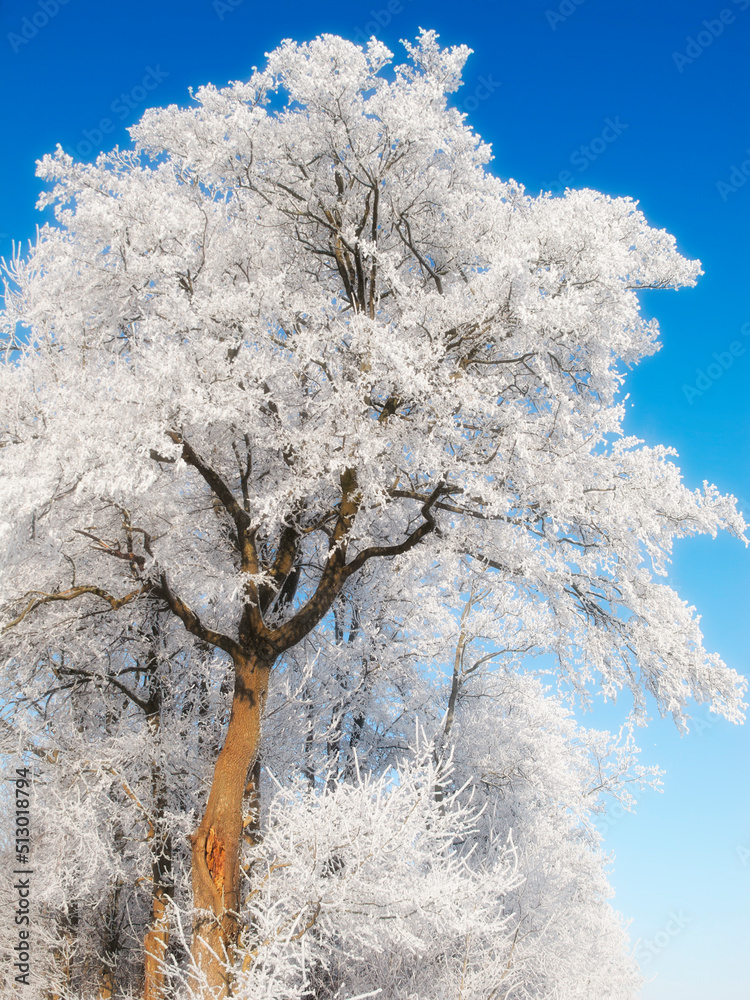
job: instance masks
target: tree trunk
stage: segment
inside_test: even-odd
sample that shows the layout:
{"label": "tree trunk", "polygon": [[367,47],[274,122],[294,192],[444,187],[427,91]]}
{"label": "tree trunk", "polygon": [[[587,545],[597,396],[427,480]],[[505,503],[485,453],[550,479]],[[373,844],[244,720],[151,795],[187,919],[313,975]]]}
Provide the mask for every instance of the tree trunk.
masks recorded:
{"label": "tree trunk", "polygon": [[[121,946],[119,930],[119,900],[122,884],[119,880],[113,893],[106,925],[106,934],[100,968],[98,994],[98,1000],[113,1000],[116,996],[116,972],[119,952]],[[121,839],[121,831],[115,839]]]}
{"label": "tree trunk", "polygon": [[76,900],[72,900],[67,911],[62,913],[58,920],[60,942],[58,947],[53,949],[56,981],[55,986],[48,988],[44,994],[45,1000],[60,1000],[71,995],[73,991],[73,957],[75,952],[78,923],[78,905]]}
{"label": "tree trunk", "polygon": [[102,969],[98,995],[98,1000],[114,1000],[116,986],[114,969],[105,964]]}
{"label": "tree trunk", "polygon": [[153,828],[151,840],[152,862],[152,919],[144,939],[145,959],[144,1000],[165,1000],[167,989],[165,959],[169,943],[170,925],[169,905],[174,892],[172,874],[172,847],[171,836],[164,830],[164,814],[166,807],[166,792],[159,767],[155,766],[152,778],[158,791],[155,797]]}
{"label": "tree trunk", "polygon": [[174,891],[172,872],[172,842],[170,834],[166,827],[167,791],[160,759],[161,749],[158,743],[161,717],[162,689],[154,664],[151,676],[152,691],[147,708],[147,720],[154,745],[154,756],[151,773],[152,795],[152,818],[149,825],[148,837],[152,861],[152,919],[144,939],[144,985],[143,1000],[165,1000],[167,987],[165,961],[167,949],[169,945],[170,923],[169,907]]}
{"label": "tree trunk", "polygon": [[207,805],[201,823],[192,837],[192,877],[194,906],[197,911],[193,924],[192,957],[196,967],[196,986],[206,988],[206,996],[220,1000],[231,993],[229,967],[233,959],[232,950],[237,941],[240,898],[240,857],[243,829],[242,805],[249,769],[256,759],[259,747],[261,719],[271,661],[251,656],[235,657],[235,685],[231,713],[225,741],[217,759]]}
{"label": "tree trunk", "polygon": [[161,884],[155,884],[152,902],[152,920],[144,939],[145,955],[145,973],[144,1000],[166,1000],[166,976],[164,962],[169,941],[169,904],[170,892]]}

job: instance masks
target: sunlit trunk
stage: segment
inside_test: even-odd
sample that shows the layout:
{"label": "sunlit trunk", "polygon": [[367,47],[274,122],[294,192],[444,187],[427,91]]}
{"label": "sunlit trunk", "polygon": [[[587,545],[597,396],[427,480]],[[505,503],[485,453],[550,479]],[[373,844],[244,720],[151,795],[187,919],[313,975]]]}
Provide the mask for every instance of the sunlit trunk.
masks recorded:
{"label": "sunlit trunk", "polygon": [[192,877],[194,905],[199,912],[195,915],[193,926],[192,958],[207,989],[206,995],[219,999],[230,995],[231,985],[228,969],[232,962],[239,926],[240,884],[240,857],[243,834],[242,806],[250,768],[255,762],[259,747],[261,717],[271,663],[247,656],[235,660],[235,687],[230,718],[225,741],[217,759],[207,805],[199,827],[192,837]]}
{"label": "sunlit trunk", "polygon": [[72,992],[73,964],[73,956],[75,951],[78,921],[78,905],[74,899],[69,906],[68,913],[62,915],[59,919],[59,929],[60,945],[53,950],[56,973],[56,984],[44,992],[45,1000],[62,1000]]}
{"label": "sunlit trunk", "polygon": [[164,962],[169,942],[169,901],[171,894],[161,885],[155,885],[152,903],[152,920],[144,940],[145,953],[145,973],[144,1000],[163,1000],[166,996],[166,979]]}
{"label": "sunlit trunk", "polygon": [[103,965],[98,994],[98,1000],[114,1000],[115,994],[115,977],[113,969],[106,965]]}
{"label": "sunlit trunk", "polygon": [[[107,933],[104,943],[101,965],[99,975],[98,1000],[113,1000],[116,996],[116,968],[121,945],[118,927],[118,915],[119,899],[122,885],[119,881],[114,890],[109,909]],[[115,842],[122,839],[122,832],[118,830],[115,836]]]}
{"label": "sunlit trunk", "polygon": [[161,709],[161,688],[155,676],[152,680],[154,686],[147,710],[147,718],[150,732],[154,740],[154,758],[151,777],[152,791],[152,816],[148,836],[152,862],[152,911],[150,924],[144,939],[144,1000],[165,1000],[167,987],[165,961],[169,944],[170,924],[169,906],[173,896],[172,859],[172,846],[171,837],[166,829],[165,816],[167,805],[167,791],[159,758],[160,751],[157,741],[160,727]]}

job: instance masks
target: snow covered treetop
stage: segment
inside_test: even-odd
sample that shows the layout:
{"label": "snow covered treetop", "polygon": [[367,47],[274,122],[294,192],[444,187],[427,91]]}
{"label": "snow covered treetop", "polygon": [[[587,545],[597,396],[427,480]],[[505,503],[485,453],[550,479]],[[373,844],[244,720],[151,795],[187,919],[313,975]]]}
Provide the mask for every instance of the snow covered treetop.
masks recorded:
{"label": "snow covered treetop", "polygon": [[[194,107],[149,110],[131,131],[136,148],[100,155],[94,165],[76,164],[62,150],[40,162],[39,173],[52,187],[39,204],[54,205],[58,225],[44,227],[29,255],[11,262],[1,323],[13,361],[2,369],[4,507],[14,518],[5,528],[7,618],[16,621],[30,592],[56,593],[81,580],[113,597],[165,595],[163,580],[226,635],[237,636],[243,608],[259,607],[269,628],[304,606],[314,626],[344,582],[361,570],[406,575],[399,586],[413,588],[439,557],[447,579],[488,566],[525,601],[549,613],[549,642],[585,679],[598,670],[609,688],[644,686],[677,714],[687,698],[718,690],[727,713],[737,715],[736,677],[706,655],[692,611],[651,576],[664,574],[674,537],[726,528],[741,536],[745,526],[732,498],[685,488],[666,448],[645,448],[622,432],[623,405],[617,400],[625,368],[657,349],[658,326],[640,315],[638,290],[692,285],[700,267],[678,254],[673,236],[649,226],[633,201],[585,190],[538,198],[488,172],[490,152],[447,99],[459,85],[467,48],[440,49],[435,32],[422,32],[405,65],[390,68],[391,52],[375,39],[365,49],[329,34],[304,45],[285,41],[247,82],[197,90]],[[313,598],[335,561],[338,575],[325,599]],[[301,585],[282,610],[284,581],[296,573]],[[112,555],[129,530],[133,558]],[[240,559],[238,539],[253,537],[254,556]]]}

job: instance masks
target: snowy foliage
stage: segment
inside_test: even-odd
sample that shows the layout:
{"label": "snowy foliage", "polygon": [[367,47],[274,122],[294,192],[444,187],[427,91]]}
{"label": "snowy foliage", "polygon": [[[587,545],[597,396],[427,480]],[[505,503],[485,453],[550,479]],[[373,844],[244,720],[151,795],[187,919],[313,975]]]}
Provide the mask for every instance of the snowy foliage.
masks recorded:
{"label": "snowy foliage", "polygon": [[[637,290],[693,284],[699,267],[678,255],[672,236],[650,229],[634,203],[585,191],[535,199],[483,169],[490,152],[445,101],[467,52],[441,50],[427,33],[418,47],[418,69],[399,68],[392,82],[376,72],[390,56],[379,42],[366,51],[330,36],[302,46],[285,43],[247,84],[198,90],[195,109],[153,109],[133,130],[137,150],[100,155],[95,165],[74,164],[62,151],[41,161],[40,176],[54,185],[41,204],[54,204],[59,225],[43,227],[31,254],[12,263],[3,322],[14,361],[3,368],[3,599],[21,613],[35,592],[56,593],[92,585],[120,599],[166,575],[170,588],[224,632],[234,633],[247,583],[239,571],[226,511],[217,511],[182,441],[246,502],[260,557],[253,584],[281,589],[270,567],[284,527],[295,526],[303,571],[296,603],[313,591],[340,501],[342,473],[356,482],[356,508],[345,545],[352,565],[373,549],[401,544],[420,523],[426,503],[437,527],[401,564],[383,560],[378,571],[412,582],[439,557],[444,574],[457,573],[467,557],[493,567],[529,607],[543,606],[551,639],[576,678],[647,691],[678,718],[691,695],[737,716],[736,678],[705,653],[690,609],[660,582],[675,537],[744,527],[731,498],[685,488],[666,448],[647,448],[622,435],[621,371],[656,348],[657,327],[640,316]],[[31,617],[24,629],[54,628],[71,614],[65,605]],[[275,89],[287,91],[290,104],[279,112],[265,107]],[[135,553],[126,559],[123,512],[127,510]],[[278,600],[266,617],[284,615]]]}
{"label": "snowy foliage", "polygon": [[[626,782],[650,777],[635,764],[633,742],[585,732],[523,666],[524,654],[555,657],[561,683],[579,694],[630,692],[635,720],[645,719],[649,697],[684,728],[691,699],[737,722],[743,711],[741,678],[704,648],[697,616],[664,581],[675,538],[746,530],[733,498],[683,485],[670,448],[645,446],[623,432],[625,370],[659,348],[657,323],[640,315],[639,290],[693,285],[701,269],[678,253],[673,236],[650,227],[634,202],[585,190],[538,198],[489,172],[490,151],[450,104],[468,49],[440,49],[434,32],[423,32],[400,67],[375,39],[365,50],[334,36],[281,45],[246,83],[198,89],[191,108],[150,109],[131,131],[135,146],[79,165],[60,149],[38,164],[56,220],[6,266],[0,374],[0,581],[3,747],[34,763],[45,937],[61,997],[140,991],[144,940],[160,885],[173,927],[166,955],[174,990],[201,989],[190,975],[190,830],[202,819],[206,889],[240,922],[232,989],[240,997],[357,996],[561,1000],[632,997],[637,980],[608,891],[591,817],[605,789],[626,797]],[[238,712],[266,707],[261,761],[280,786],[263,784],[261,820],[242,856],[242,912],[224,906],[224,830],[238,829],[244,774],[259,752]],[[216,776],[241,743],[231,809]]]}
{"label": "snowy foliage", "polygon": [[[566,711],[532,678],[493,673],[484,679],[494,690],[478,714],[470,700],[458,707],[454,748],[435,761],[436,740],[418,724],[397,765],[368,770],[357,763],[349,779],[310,786],[304,774],[283,784],[266,775],[261,838],[245,849],[247,892],[235,995],[252,1000],[323,995],[353,997],[378,989],[384,998],[500,997],[631,998],[639,983],[621,923],[611,908],[603,858],[590,822],[608,782],[601,783],[603,762],[611,771],[611,785],[639,777],[633,756],[608,735],[579,729]],[[137,735],[132,717],[106,729],[96,717],[94,699],[85,700],[92,727],[85,736],[59,706],[49,736],[57,751],[28,754],[36,776],[34,863],[43,918],[40,927],[48,952],[37,964],[36,998],[68,968],[74,970],[66,998],[97,996],[101,965],[109,949],[118,976],[119,996],[137,996],[149,891],[148,820],[154,809],[146,728]],[[195,766],[209,755],[197,725],[171,734],[172,760],[164,764],[175,799],[200,783],[185,776],[185,757]],[[184,849],[175,851],[175,929],[189,925],[188,858]],[[189,994],[185,941],[176,932],[169,960],[175,997]],[[188,801],[181,811],[168,809],[164,820],[177,847],[191,824]],[[445,685],[438,685],[423,708],[425,718],[445,705]],[[16,749],[7,737],[3,750]]]}

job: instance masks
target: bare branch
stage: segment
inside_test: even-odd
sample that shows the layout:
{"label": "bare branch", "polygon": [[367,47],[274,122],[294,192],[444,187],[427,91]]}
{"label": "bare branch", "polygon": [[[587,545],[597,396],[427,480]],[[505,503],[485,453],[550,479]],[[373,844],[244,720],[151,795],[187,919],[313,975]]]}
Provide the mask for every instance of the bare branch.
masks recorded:
{"label": "bare branch", "polygon": [[47,593],[40,591],[30,591],[29,595],[35,595],[22,612],[17,617],[6,624],[2,630],[3,634],[18,624],[38,607],[44,604],[61,601],[70,601],[89,594],[100,598],[108,603],[113,610],[117,610],[134,600],[139,596],[154,589],[152,584],[145,584],[139,588],[119,598],[109,594],[101,588],[93,586],[78,586],[65,591],[53,593]]}

